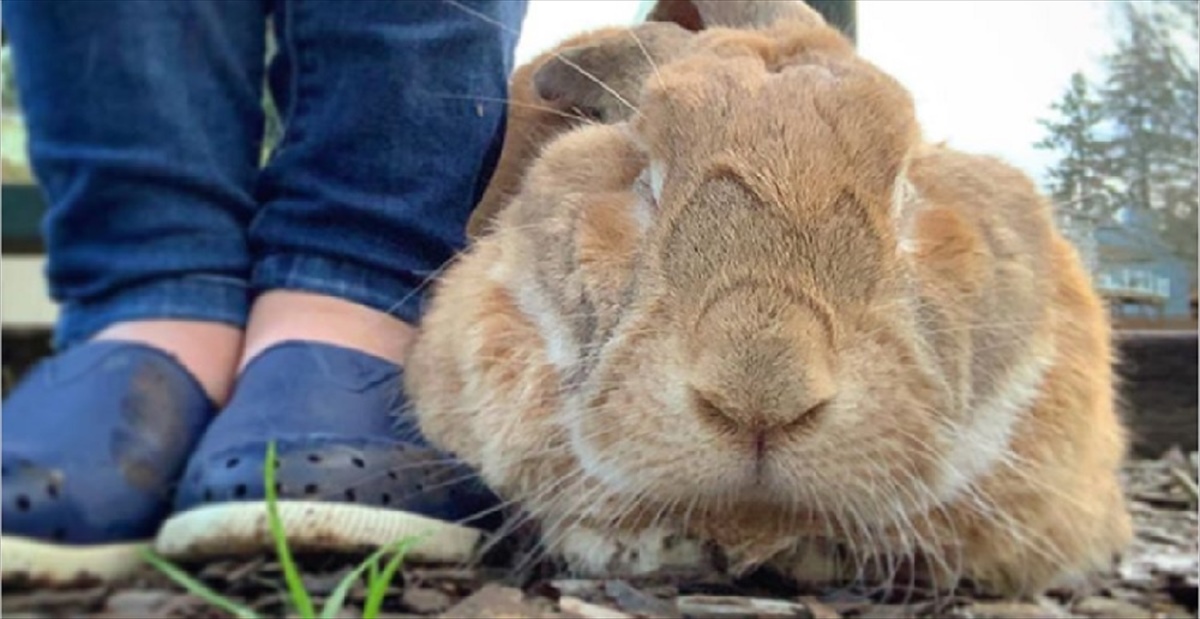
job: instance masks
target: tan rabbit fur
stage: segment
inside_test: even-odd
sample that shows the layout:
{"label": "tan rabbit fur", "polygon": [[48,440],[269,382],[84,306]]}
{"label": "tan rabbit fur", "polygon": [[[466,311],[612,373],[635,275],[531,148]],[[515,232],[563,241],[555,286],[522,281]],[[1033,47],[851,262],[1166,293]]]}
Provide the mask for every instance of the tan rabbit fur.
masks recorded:
{"label": "tan rabbit fur", "polygon": [[827,540],[847,547],[854,565],[875,553],[921,560],[942,583],[962,575],[1005,594],[1030,594],[1104,568],[1131,538],[1130,523],[1117,473],[1125,452],[1125,433],[1114,410],[1112,355],[1106,313],[1072,247],[1055,231],[1048,203],[1022,173],[997,160],[923,144],[908,91],[856,54],[847,40],[818,20],[787,19],[757,30],[713,28],[692,35],[686,52],[647,73],[630,122],[575,127],[542,148],[493,227],[439,281],[407,366],[407,387],[426,435],[479,469],[487,483],[544,525],[545,545],[583,573],[617,573],[661,568],[679,538],[715,543],[739,570],[766,563],[803,575],[805,539]]}

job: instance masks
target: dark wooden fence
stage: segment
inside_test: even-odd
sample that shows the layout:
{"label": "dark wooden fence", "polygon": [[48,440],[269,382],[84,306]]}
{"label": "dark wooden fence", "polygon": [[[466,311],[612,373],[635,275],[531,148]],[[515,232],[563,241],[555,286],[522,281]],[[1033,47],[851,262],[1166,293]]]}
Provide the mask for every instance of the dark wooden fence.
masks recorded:
{"label": "dark wooden fence", "polygon": [[1122,407],[1133,433],[1134,454],[1151,457],[1158,456],[1174,445],[1188,452],[1197,450],[1197,395],[1198,391],[1197,374],[1198,340],[1196,331],[1119,331],[1120,374],[1124,383],[1122,387]]}

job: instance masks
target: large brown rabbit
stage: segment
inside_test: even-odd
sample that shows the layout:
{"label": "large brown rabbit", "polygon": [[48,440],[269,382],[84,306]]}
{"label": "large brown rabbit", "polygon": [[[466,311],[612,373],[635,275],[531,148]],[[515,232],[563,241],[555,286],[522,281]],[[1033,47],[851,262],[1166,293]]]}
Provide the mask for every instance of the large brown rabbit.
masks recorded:
{"label": "large brown rabbit", "polygon": [[638,109],[626,122],[572,127],[533,153],[514,197],[497,215],[493,227],[440,281],[407,367],[408,387],[426,435],[480,469],[487,483],[543,524],[545,545],[583,573],[616,573],[655,570],[694,539],[717,545],[737,570],[768,563],[801,573],[808,539],[842,545],[856,562],[877,554],[919,561],[944,583],[961,575],[1005,594],[1029,594],[1104,569],[1130,538],[1130,523],[1116,473],[1125,454],[1125,434],[1115,412],[1109,325],[1074,250],[1054,229],[1048,205],[1025,175],[996,160],[923,144],[908,92],[857,54],[846,39],[798,4],[771,23],[688,32],[682,51],[642,72],[641,89],[621,96]]}

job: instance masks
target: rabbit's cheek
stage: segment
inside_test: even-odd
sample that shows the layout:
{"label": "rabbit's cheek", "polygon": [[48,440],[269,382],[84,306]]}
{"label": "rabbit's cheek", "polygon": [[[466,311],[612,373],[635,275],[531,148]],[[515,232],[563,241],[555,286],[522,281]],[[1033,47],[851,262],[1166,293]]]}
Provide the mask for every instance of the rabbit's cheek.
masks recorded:
{"label": "rabbit's cheek", "polygon": [[610,488],[620,488],[649,483],[663,472],[669,473],[666,463],[677,446],[671,445],[671,439],[680,434],[671,428],[666,416],[661,413],[664,404],[657,396],[642,389],[641,381],[631,376],[614,376],[603,380],[611,384],[594,397],[588,398],[583,406],[566,414],[578,420],[570,425],[572,443],[583,467]]}
{"label": "rabbit's cheek", "polygon": [[897,497],[930,497],[926,489],[938,476],[946,446],[935,430],[942,422],[938,420],[939,396],[931,381],[914,376],[913,365],[899,349],[880,343],[859,342],[844,352],[838,379],[839,395],[810,432],[799,434],[780,446],[779,467],[788,470],[787,478],[804,480],[796,494],[819,497],[821,504],[835,504],[845,500],[845,488],[865,483],[896,489],[895,496],[881,496],[891,510],[909,511],[912,506],[890,506]]}
{"label": "rabbit's cheek", "polygon": [[626,326],[606,348],[603,360],[590,376],[579,404],[562,415],[570,433],[573,450],[585,470],[611,489],[652,489],[655,495],[687,498],[696,492],[703,479],[719,476],[720,463],[710,455],[722,451],[721,444],[714,437],[697,432],[698,427],[689,414],[685,390],[681,382],[672,378],[678,373],[657,329],[642,324]]}
{"label": "rabbit's cheek", "polygon": [[1028,410],[1039,396],[1052,359],[1048,357],[1033,357],[1012,370],[1004,384],[988,397],[977,403],[966,418],[944,425],[945,440],[952,446],[944,458],[935,491],[943,501],[952,500],[979,478],[993,469],[998,462],[1011,457],[1011,441],[1023,411]]}

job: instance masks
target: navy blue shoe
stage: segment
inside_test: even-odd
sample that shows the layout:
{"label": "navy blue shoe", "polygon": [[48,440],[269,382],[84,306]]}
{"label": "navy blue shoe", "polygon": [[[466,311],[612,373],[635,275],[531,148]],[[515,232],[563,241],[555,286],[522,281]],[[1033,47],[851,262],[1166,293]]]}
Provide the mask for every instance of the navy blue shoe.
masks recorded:
{"label": "navy blue shoe", "polygon": [[195,378],[168,353],[143,344],[107,341],[83,344],[38,364],[3,404],[2,473],[3,515],[2,569],[5,581],[23,577],[58,585],[87,576],[103,580],[123,576],[139,564],[138,547],[150,542],[171,510],[171,494],[188,458],[216,410]]}
{"label": "navy blue shoe", "polygon": [[274,547],[265,524],[263,473],[268,442],[275,440],[277,457],[276,484],[280,510],[292,549],[312,551],[352,551],[376,548],[416,534],[432,536],[413,551],[419,559],[455,562],[468,559],[483,531],[497,524],[499,501],[467,466],[426,443],[407,416],[401,367],[357,350],[316,342],[285,342],[265,350],[244,369],[230,403],[212,424],[191,458],[175,498],[176,513],[164,526],[156,541],[158,551],[171,558],[190,559],[257,553]]}

